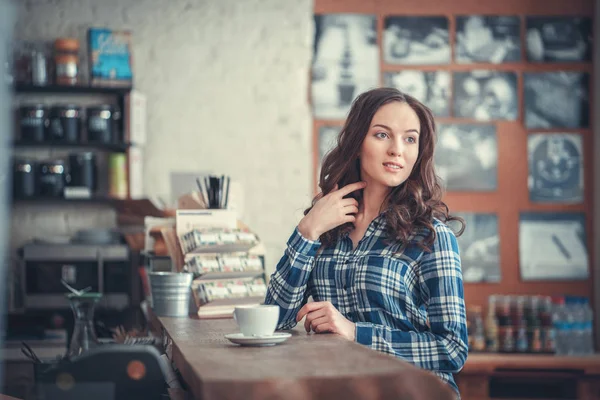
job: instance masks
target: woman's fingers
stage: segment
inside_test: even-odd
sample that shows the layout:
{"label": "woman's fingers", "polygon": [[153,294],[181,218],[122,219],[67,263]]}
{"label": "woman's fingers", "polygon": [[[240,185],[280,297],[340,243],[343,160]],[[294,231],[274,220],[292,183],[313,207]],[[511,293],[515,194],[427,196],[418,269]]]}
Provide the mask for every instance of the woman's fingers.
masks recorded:
{"label": "woman's fingers", "polygon": [[330,332],[334,332],[334,330],[332,326],[328,321],[317,326],[313,329],[315,333],[321,333]]}
{"label": "woman's fingers", "polygon": [[353,215],[349,214],[348,216],[347,214],[343,220],[343,223],[347,223],[350,222],[354,223],[356,221],[356,217]]}
{"label": "woman's fingers", "polygon": [[345,207],[346,206],[355,205],[353,206],[358,206],[358,202],[356,199],[352,198],[348,198],[340,200],[340,204]]}
{"label": "woman's fingers", "polygon": [[326,315],[326,310],[324,309],[318,309],[318,310],[311,312],[309,312],[306,316],[305,322],[304,325],[306,332],[310,332],[311,326],[312,321],[313,321]]}
{"label": "woman's fingers", "polygon": [[[313,319],[309,324],[307,331],[308,333],[311,329],[312,330],[316,332],[316,328],[321,325],[327,323],[330,319],[328,316],[324,315]],[[306,323],[305,326],[306,328]]]}
{"label": "woman's fingers", "polygon": [[337,190],[338,196],[343,197],[353,192],[354,191],[362,189],[366,187],[366,182],[362,181],[358,181],[347,185],[342,188]]}
{"label": "woman's fingers", "polygon": [[359,207],[351,205],[353,206],[347,206],[343,208],[343,212],[346,214],[353,214],[358,213],[358,208]]}

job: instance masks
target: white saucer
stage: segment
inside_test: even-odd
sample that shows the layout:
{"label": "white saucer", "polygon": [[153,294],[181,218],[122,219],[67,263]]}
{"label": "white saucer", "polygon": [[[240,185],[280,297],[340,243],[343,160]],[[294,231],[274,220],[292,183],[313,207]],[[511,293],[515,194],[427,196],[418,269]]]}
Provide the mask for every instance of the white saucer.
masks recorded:
{"label": "white saucer", "polygon": [[228,334],[224,336],[231,342],[245,346],[272,346],[283,342],[287,340],[291,335],[290,333],[282,332],[276,332],[272,335],[268,336],[252,336],[254,337],[245,336],[241,333]]}

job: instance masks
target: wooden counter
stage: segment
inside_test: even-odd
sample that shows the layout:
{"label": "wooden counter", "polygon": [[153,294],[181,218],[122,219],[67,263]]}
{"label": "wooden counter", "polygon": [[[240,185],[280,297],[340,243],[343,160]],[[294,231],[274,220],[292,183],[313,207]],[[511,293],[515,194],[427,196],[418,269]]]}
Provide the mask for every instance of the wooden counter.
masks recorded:
{"label": "wooden counter", "polygon": [[153,317],[153,324],[168,342],[167,351],[195,398],[204,400],[221,399],[344,399],[385,399],[390,398],[433,399],[439,400],[455,398],[454,392],[431,373],[419,369],[394,357],[380,353],[332,334],[308,334],[298,327],[291,331],[292,337],[282,344],[270,347],[242,347],[231,343],[224,338],[225,334],[239,332],[233,320],[201,320],[190,318]]}
{"label": "wooden counter", "polygon": [[479,353],[470,353],[463,369],[456,378],[463,400],[508,399],[514,398],[523,399],[572,399],[593,400],[600,399],[600,355],[574,357],[547,355]]}

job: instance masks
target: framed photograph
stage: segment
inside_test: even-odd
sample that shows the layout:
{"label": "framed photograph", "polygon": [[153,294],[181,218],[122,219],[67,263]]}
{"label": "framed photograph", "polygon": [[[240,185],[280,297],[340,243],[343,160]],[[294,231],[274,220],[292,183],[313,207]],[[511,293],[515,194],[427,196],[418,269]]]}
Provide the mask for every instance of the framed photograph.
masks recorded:
{"label": "framed photograph", "polygon": [[456,41],[455,58],[458,63],[492,63],[496,64],[510,62],[520,61],[521,55],[520,18],[516,16],[495,16],[469,15],[469,16],[456,16]]}
{"label": "framed photograph", "polygon": [[492,191],[497,189],[497,173],[498,151],[496,132],[496,126],[489,124],[439,124],[438,129],[438,139],[434,157],[437,172],[447,191]]}
{"label": "framed photograph", "polygon": [[385,19],[383,37],[383,49],[385,62],[390,64],[413,65],[431,65],[448,64],[451,59],[448,28],[449,23],[447,17],[441,16],[422,17],[418,16],[390,16]]}
{"label": "framed photograph", "polygon": [[319,164],[321,164],[326,154],[335,147],[337,140],[338,135],[342,128],[342,126],[332,125],[327,125],[319,127],[318,138],[319,160]]}
{"label": "framed photograph", "polygon": [[551,134],[529,134],[528,139],[528,160],[529,168],[528,183],[530,200],[535,202],[556,203],[578,203],[583,202],[583,190],[584,184],[582,142],[582,137],[578,134],[555,133]]}
{"label": "framed photograph", "polygon": [[401,91],[414,97],[429,107],[436,117],[444,117],[449,116],[449,104],[451,88],[451,77],[449,72],[443,71],[431,71],[406,70],[398,72],[384,73],[384,80],[385,86],[393,87]]}
{"label": "framed photograph", "polygon": [[469,118],[480,121],[501,120],[516,120],[518,115],[517,77],[516,73],[512,72],[475,70],[467,72],[455,72],[453,76],[454,83],[453,100],[455,117]]}
{"label": "framed photograph", "polygon": [[[501,281],[499,238],[498,219],[496,214],[476,213],[461,213],[455,213],[455,215],[464,218],[466,226],[465,230],[461,236],[457,238],[461,257],[461,264],[463,277],[463,281],[467,283],[484,282],[496,283]],[[454,229],[454,224],[459,225],[454,222],[450,222],[450,226]]]}
{"label": "framed photograph", "polygon": [[316,118],[325,119],[344,119],[347,115],[352,102],[358,94],[379,86],[379,49],[377,41],[376,22],[375,16],[369,15],[339,14],[328,14],[326,15],[315,15],[315,35],[313,53],[311,90],[313,113]]}
{"label": "framed photograph", "polygon": [[532,16],[526,18],[526,47],[528,60],[538,62],[591,62],[593,36],[591,18],[559,16]]}
{"label": "framed photograph", "polygon": [[589,126],[589,74],[581,72],[562,71],[560,72],[542,72],[536,73],[530,72],[524,73],[525,124],[527,128],[585,128]]}
{"label": "framed photograph", "polygon": [[321,168],[322,163],[325,155],[335,147],[337,142],[337,138],[343,126],[335,125],[325,125],[318,128],[318,163],[316,167],[316,178],[315,182],[319,183],[319,179]]}
{"label": "framed photograph", "polygon": [[529,212],[520,214],[519,239],[520,270],[522,279],[526,281],[539,280],[579,280],[589,278],[587,245],[586,247],[585,218],[583,213],[537,213]]}

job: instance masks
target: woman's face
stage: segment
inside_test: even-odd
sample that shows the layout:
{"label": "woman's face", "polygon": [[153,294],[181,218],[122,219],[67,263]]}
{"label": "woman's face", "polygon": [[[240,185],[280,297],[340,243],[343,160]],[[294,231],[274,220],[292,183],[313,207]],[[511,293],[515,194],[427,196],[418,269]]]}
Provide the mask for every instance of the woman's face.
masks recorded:
{"label": "woman's face", "polygon": [[419,153],[420,121],[414,110],[406,103],[394,101],[383,106],[375,113],[366,136],[362,143],[359,156],[362,180],[366,181],[369,188],[380,186],[387,188],[395,187],[406,181],[410,175],[415,164]]}

